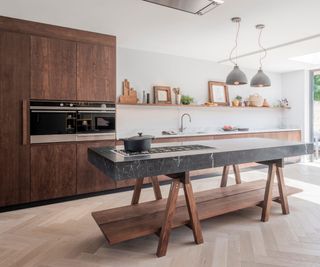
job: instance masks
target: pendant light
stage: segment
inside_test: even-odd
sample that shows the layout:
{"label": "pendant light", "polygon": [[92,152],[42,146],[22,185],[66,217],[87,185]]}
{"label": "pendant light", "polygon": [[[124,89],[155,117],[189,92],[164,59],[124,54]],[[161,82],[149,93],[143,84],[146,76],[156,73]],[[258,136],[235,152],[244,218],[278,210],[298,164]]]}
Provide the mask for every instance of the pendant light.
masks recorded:
{"label": "pendant light", "polygon": [[231,51],[229,57],[230,62],[234,64],[234,68],[229,74],[227,77],[226,82],[227,85],[243,85],[248,83],[246,75],[242,72],[237,64],[237,55],[236,53],[236,58],[235,56],[236,61],[233,61],[232,56],[233,52],[236,51],[236,50],[238,46],[238,37],[239,35],[241,18],[239,17],[235,17],[230,20],[234,23],[236,23],[238,24],[235,42],[235,46],[234,47]]}
{"label": "pendant light", "polygon": [[267,52],[265,48],[261,45],[261,38],[262,32],[265,27],[265,25],[261,24],[259,24],[255,26],[260,32],[259,33],[258,44],[260,48],[264,51],[264,55],[262,56],[260,56],[260,66],[258,71],[256,75],[252,78],[251,83],[250,82],[251,87],[267,87],[271,86],[271,82],[268,76],[263,72],[262,67],[262,60],[267,56]]}

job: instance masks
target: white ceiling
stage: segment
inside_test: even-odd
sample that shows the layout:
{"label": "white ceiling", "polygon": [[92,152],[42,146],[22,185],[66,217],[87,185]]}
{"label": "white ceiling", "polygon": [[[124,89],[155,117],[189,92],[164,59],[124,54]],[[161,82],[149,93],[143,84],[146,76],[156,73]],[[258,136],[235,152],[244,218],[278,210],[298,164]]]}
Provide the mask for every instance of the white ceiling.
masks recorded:
{"label": "white ceiling", "polygon": [[[267,25],[262,39],[264,46],[268,48],[320,34],[320,19],[319,21],[320,0],[225,0],[226,3],[203,16],[194,15],[138,0],[29,0],[0,0],[0,15],[15,17],[98,32],[117,35],[118,39],[118,45],[123,47],[216,61],[220,61],[228,58],[228,54],[234,43],[235,25],[230,22],[230,18],[236,16],[242,17],[242,22],[239,43],[239,55],[248,53],[258,50],[257,43],[257,30],[253,27],[260,22]],[[320,35],[319,37],[270,51],[264,64],[267,71],[284,72],[306,68],[317,68],[315,66],[289,60],[291,58],[320,51]],[[239,65],[250,68],[256,68],[258,64],[258,55],[239,58]]]}

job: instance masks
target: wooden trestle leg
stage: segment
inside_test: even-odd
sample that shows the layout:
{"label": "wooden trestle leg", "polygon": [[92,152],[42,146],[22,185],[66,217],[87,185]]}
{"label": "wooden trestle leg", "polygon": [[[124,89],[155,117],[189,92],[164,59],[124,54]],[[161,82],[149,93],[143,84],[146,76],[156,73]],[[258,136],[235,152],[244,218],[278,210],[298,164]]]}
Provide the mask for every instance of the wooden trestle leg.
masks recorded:
{"label": "wooden trestle leg", "polygon": [[181,182],[183,185],[190,221],[194,237],[195,243],[199,244],[203,243],[203,239],[201,227],[199,219],[195,200],[190,179],[189,172],[170,176],[173,179],[167,202],[165,215],[162,224],[159,242],[157,252],[157,256],[161,257],[166,255],[172,223],[175,212],[177,199],[180,186]]}
{"label": "wooden trestle leg", "polygon": [[289,208],[287,196],[286,188],[282,169],[284,168],[277,166],[276,171],[277,180],[280,199],[280,203],[282,208],[282,213],[285,214],[289,214]]}
{"label": "wooden trestle leg", "polygon": [[[223,171],[220,187],[226,187],[227,185],[229,170],[230,166],[224,166]],[[241,184],[241,179],[239,165],[233,165],[232,164],[235,177],[236,184]]]}
{"label": "wooden trestle leg", "polygon": [[263,208],[262,212],[261,221],[266,222],[268,221],[272,204],[272,190],[274,183],[274,178],[276,174],[278,184],[279,198],[277,201],[281,204],[283,214],[289,214],[289,208],[286,189],[283,173],[283,162],[284,161],[280,160],[267,164],[269,165],[268,174],[265,192],[264,200],[262,208]]}
{"label": "wooden trestle leg", "polygon": [[[136,179],[136,184],[135,182],[134,190],[132,198],[131,205],[135,205],[139,203],[139,201],[141,193],[142,185],[143,187],[144,178],[139,178],[141,179]],[[154,192],[155,196],[155,199],[158,200],[162,199],[161,189],[160,188],[159,182],[157,176],[153,176],[151,177],[150,177]]]}

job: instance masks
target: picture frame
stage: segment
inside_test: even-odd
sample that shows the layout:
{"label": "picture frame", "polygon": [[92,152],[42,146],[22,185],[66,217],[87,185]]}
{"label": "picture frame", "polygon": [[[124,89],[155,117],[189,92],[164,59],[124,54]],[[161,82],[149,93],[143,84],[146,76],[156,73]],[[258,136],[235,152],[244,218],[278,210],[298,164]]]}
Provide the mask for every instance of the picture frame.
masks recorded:
{"label": "picture frame", "polygon": [[229,96],[228,87],[226,83],[222,82],[213,81],[209,81],[208,84],[209,102],[215,103],[219,105],[220,106],[229,106]]}
{"label": "picture frame", "polygon": [[154,103],[157,104],[172,104],[171,95],[171,87],[165,86],[154,86]]}

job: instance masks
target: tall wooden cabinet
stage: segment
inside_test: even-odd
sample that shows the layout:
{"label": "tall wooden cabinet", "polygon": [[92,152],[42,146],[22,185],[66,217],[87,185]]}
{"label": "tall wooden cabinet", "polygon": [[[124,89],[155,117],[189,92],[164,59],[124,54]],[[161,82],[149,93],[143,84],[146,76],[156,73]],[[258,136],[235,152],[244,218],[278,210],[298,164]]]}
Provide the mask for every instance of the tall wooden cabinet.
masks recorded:
{"label": "tall wooden cabinet", "polygon": [[24,135],[28,134],[27,120],[28,114],[27,105],[22,106],[22,102],[29,99],[30,85],[30,74],[29,70],[30,62],[30,37],[27,35],[16,33],[0,31],[0,125],[1,123],[0,132],[0,206],[11,205],[30,201],[30,161],[29,157],[30,147]]}
{"label": "tall wooden cabinet", "polygon": [[76,42],[51,38],[35,36],[31,36],[31,98],[33,99],[75,100],[77,95],[76,90],[76,46],[77,48]]}

